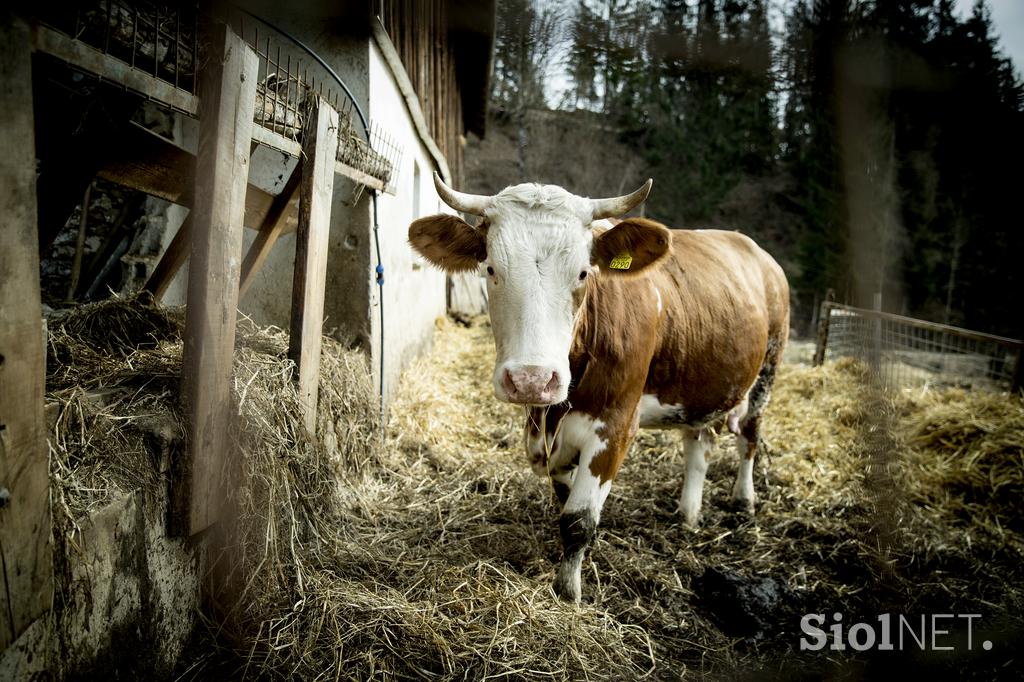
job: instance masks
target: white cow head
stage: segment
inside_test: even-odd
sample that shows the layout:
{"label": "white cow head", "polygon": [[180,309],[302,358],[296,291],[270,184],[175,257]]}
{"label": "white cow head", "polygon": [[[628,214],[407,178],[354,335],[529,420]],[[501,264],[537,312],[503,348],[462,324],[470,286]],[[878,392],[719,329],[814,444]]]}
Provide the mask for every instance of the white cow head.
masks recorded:
{"label": "white cow head", "polygon": [[450,273],[481,270],[487,277],[489,309],[497,354],[493,380],[495,395],[499,400],[532,405],[550,405],[566,400],[570,381],[569,354],[573,338],[575,316],[589,277],[639,272],[665,255],[671,246],[669,230],[649,221],[625,221],[596,236],[590,227],[593,221],[626,213],[646,199],[652,184],[651,179],[630,195],[604,199],[582,198],[554,185],[524,184],[508,187],[494,196],[469,195],[449,188],[435,172],[435,184],[442,201],[457,210],[485,218],[476,229],[454,215],[437,215],[416,220],[409,228],[409,242],[426,260]]}

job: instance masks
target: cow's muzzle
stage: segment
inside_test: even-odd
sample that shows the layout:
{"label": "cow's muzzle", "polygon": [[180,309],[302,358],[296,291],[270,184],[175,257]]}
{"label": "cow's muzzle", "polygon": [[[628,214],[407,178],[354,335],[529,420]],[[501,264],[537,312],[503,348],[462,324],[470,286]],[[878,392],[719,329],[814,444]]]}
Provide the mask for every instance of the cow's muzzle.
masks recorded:
{"label": "cow's muzzle", "polygon": [[501,386],[505,394],[504,398],[513,403],[535,405],[549,405],[559,402],[563,399],[562,392],[562,383],[558,372],[548,367],[530,365],[505,367]]}

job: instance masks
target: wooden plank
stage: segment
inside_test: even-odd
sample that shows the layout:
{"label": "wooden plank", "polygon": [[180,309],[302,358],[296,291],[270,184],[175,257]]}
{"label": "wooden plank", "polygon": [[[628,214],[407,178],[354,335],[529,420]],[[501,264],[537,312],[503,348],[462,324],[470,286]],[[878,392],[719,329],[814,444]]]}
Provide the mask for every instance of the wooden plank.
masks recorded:
{"label": "wooden plank", "polygon": [[253,139],[263,145],[277,150],[295,157],[300,157],[302,147],[300,143],[285,137],[266,128],[260,125],[253,125]]}
{"label": "wooden plank", "polygon": [[244,297],[252,283],[278,239],[284,231],[285,224],[284,217],[289,206],[297,194],[302,176],[302,160],[298,161],[281,193],[274,200],[255,239],[249,248],[242,265],[242,270],[239,297]]}
{"label": "wooden plank", "polygon": [[6,649],[30,624],[50,607],[53,572],[50,542],[49,487],[44,405],[45,361],[45,338],[42,323],[37,225],[36,178],[31,63],[31,33],[28,24],[5,9],[0,11],[0,107],[6,118],[0,129],[0,187],[0,215],[4,215],[0,253],[0,444],[0,484],[6,499],[0,506],[0,581],[0,652]]}
{"label": "wooden plank", "polygon": [[221,23],[207,28],[208,57],[200,81],[200,124],[192,229],[193,233],[184,340],[182,376],[184,408],[189,418],[189,446],[182,471],[176,472],[173,490],[174,519],[180,522],[186,513],[188,533],[196,534],[217,521],[225,471],[232,457],[229,425],[234,411],[231,388],[243,224],[258,67],[257,56],[242,39]]}
{"label": "wooden plank", "polygon": [[[196,157],[169,140],[133,123],[126,127],[124,135],[110,140],[110,147],[97,175],[107,180],[186,207],[192,207]],[[244,225],[259,230],[274,201],[274,196],[249,183],[246,191]],[[285,215],[284,234],[293,232],[297,223],[297,201],[292,203]]]}
{"label": "wooden plank", "polygon": [[194,190],[195,156],[167,139],[133,122],[125,127],[123,134],[109,140],[106,155],[98,170],[98,175],[105,179],[183,206],[190,207]]}
{"label": "wooden plank", "polygon": [[192,242],[192,213],[190,212],[182,223],[145,285],[143,290],[152,294],[155,300],[159,301],[164,294],[177,273],[184,264],[190,254]]}
{"label": "wooden plank", "polygon": [[297,365],[300,399],[303,403],[306,430],[315,433],[327,258],[333,190],[335,153],[337,149],[338,113],[319,97],[309,117],[311,123],[304,135],[303,149],[305,157],[300,190],[300,206],[292,296],[289,356]]}
{"label": "wooden plank", "polygon": [[819,315],[816,337],[816,345],[812,363],[813,366],[817,367],[822,365],[824,361],[827,347],[830,322],[830,303],[826,301],[821,305]]}
{"label": "wooden plank", "polygon": [[88,218],[91,201],[91,195],[92,183],[90,183],[84,192],[80,210],[79,226],[76,238],[76,245],[72,263],[68,288],[67,301],[73,301],[77,292],[81,271],[85,240],[88,228]]}
{"label": "wooden plank", "polygon": [[[254,125],[253,139],[261,144],[298,158],[302,158],[302,145],[279,134],[258,125]],[[384,192],[386,188],[381,180],[340,161],[335,162],[335,172],[369,188]],[[295,223],[289,223],[283,233],[288,233],[295,229]]]}
{"label": "wooden plank", "polygon": [[34,43],[37,50],[54,56],[77,67],[186,113],[196,114],[197,98],[186,90],[174,86],[101,51],[42,24],[37,24],[35,28]]}
{"label": "wooden plank", "polygon": [[[160,300],[175,277],[190,255],[192,234],[192,214],[190,213],[184,220],[145,284],[143,290],[152,294],[155,300]],[[257,149],[254,142],[250,147],[250,156]]]}
{"label": "wooden plank", "polygon": [[[125,133],[112,139],[98,170],[99,177],[182,206],[191,207],[194,186],[195,156],[171,141],[134,123],[125,126]],[[261,229],[274,202],[275,196],[250,183],[246,192],[244,225],[256,230]],[[301,157],[301,145],[257,125],[253,125],[253,140],[297,157]],[[334,172],[380,192],[386,189],[381,180],[336,160]],[[297,225],[297,199],[293,199],[284,216],[285,221],[282,234],[293,232]]]}
{"label": "wooden plank", "polygon": [[[385,191],[386,187],[381,180],[346,164],[340,161],[336,161],[334,167],[337,174],[347,177],[358,183],[379,191]],[[396,168],[394,172],[398,172]]]}

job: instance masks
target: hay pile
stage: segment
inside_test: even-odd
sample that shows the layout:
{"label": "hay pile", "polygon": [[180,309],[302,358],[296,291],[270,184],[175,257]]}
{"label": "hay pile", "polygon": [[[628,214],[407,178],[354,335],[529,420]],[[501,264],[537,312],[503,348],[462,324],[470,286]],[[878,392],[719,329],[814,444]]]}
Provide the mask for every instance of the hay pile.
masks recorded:
{"label": "hay pile", "polygon": [[[684,529],[675,510],[685,467],[672,432],[641,432],[606,505],[598,541],[584,567],[584,605],[559,603],[549,589],[560,552],[556,504],[547,482],[531,474],[521,447],[522,411],[495,402],[489,390],[494,348],[487,325],[440,323],[433,353],[409,368],[394,406],[386,441],[379,441],[375,406],[363,356],[326,341],[317,439],[303,434],[284,333],[241,325],[235,375],[244,481],[234,501],[240,514],[226,554],[233,563],[237,600],[220,597],[217,621],[183,670],[185,679],[236,677],[291,679],[392,677],[403,678],[673,679],[691,673],[722,677],[833,670],[847,661],[795,653],[800,613],[836,608],[847,614],[981,612],[986,623],[1012,622],[1023,608],[1021,527],[1014,514],[1024,470],[1024,408],[1019,398],[952,391],[919,392],[887,397],[874,392],[859,365],[848,360],[817,368],[784,366],[765,423],[766,452],[755,472],[760,511],[752,520],[727,509],[735,467],[731,438],[720,438],[711,456],[702,528]],[[744,577],[771,576],[781,587],[779,600],[756,635],[733,628],[701,586],[707,568]],[[176,376],[181,344],[170,340],[117,357],[104,373],[169,407],[174,398],[161,376]],[[57,367],[54,376],[88,377],[88,371]],[[152,377],[130,376],[132,367],[154,372]],[[81,462],[69,459],[62,466],[76,472]],[[788,656],[801,667],[785,668]]]}
{"label": "hay pile", "polygon": [[52,498],[57,539],[70,535],[85,515],[126,492],[141,490],[153,491],[159,483],[158,464],[151,461],[144,434],[162,422],[178,423],[176,408],[177,377],[180,372],[180,317],[142,301],[115,299],[54,313],[48,320],[46,396],[51,425],[49,440]]}
{"label": "hay pile", "polygon": [[[634,677],[653,667],[648,637],[641,628],[616,621],[595,609],[578,609],[559,603],[533,572],[547,560],[537,554],[547,534],[548,498],[542,489],[523,499],[522,482],[501,480],[505,464],[488,442],[495,426],[471,441],[480,448],[473,458],[459,458],[453,450],[436,449],[409,431],[381,446],[371,423],[352,424],[353,418],[375,414],[362,356],[341,353],[332,345],[324,360],[318,444],[296,433],[297,419],[271,425],[282,438],[267,440],[268,433],[253,431],[247,438],[247,466],[254,482],[242,490],[242,551],[246,590],[238,601],[235,659],[247,676],[310,679],[320,674],[350,678],[384,676],[436,678],[540,675],[583,676],[592,670],[614,671]],[[244,421],[254,423],[265,413],[294,417],[290,378],[280,372],[279,381],[251,380],[261,390],[241,401]],[[456,392],[430,397],[425,384],[414,382],[395,408],[397,424],[425,417],[443,429],[450,428],[441,402],[454,409]],[[241,357],[238,383],[248,384],[247,373],[274,372],[274,363]],[[472,357],[477,345],[455,342],[441,351],[455,366]],[[496,468],[478,466],[490,448]],[[525,562],[509,565],[505,553],[518,554]],[[355,356],[360,364],[336,363]]]}

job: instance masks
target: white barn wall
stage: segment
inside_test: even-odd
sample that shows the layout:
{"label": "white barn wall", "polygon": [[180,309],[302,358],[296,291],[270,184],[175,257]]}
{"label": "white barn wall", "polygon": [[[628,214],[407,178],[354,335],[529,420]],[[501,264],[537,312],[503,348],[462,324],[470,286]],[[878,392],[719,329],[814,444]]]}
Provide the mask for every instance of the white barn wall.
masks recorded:
{"label": "white barn wall", "polygon": [[[414,219],[441,211],[441,205],[432,182],[432,175],[436,165],[418,135],[404,100],[391,72],[375,42],[371,40],[369,66],[370,118],[394,137],[403,152],[394,194],[380,193],[378,200],[381,257],[385,268],[384,303],[384,383],[386,402],[390,402],[402,371],[414,357],[430,348],[436,319],[445,315],[446,283],[445,274],[426,264],[407,244],[407,228]],[[375,285],[371,300],[371,342],[374,376],[379,381],[380,346],[379,292]]]}

